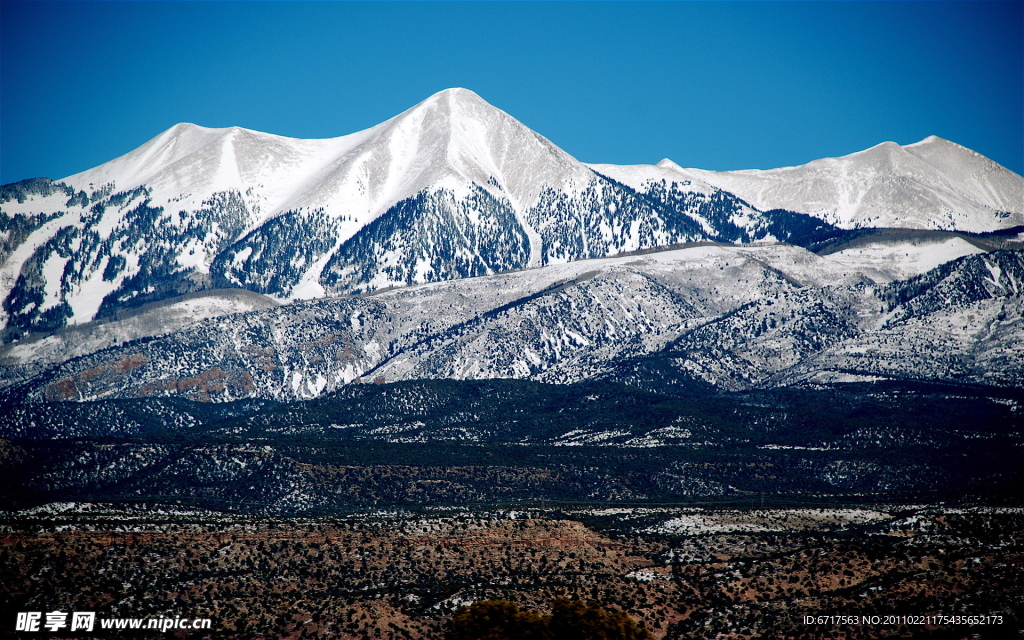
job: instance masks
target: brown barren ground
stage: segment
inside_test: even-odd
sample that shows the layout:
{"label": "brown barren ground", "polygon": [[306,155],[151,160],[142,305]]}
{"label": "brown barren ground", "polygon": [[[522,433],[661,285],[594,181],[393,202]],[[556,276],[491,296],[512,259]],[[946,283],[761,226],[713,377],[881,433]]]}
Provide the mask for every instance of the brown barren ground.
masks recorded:
{"label": "brown barren ground", "polygon": [[[336,638],[439,638],[450,614],[459,603],[496,598],[511,599],[526,608],[543,609],[556,597],[590,599],[627,611],[660,638],[737,638],[1016,637],[1024,599],[1024,516],[1016,513],[936,513],[849,530],[722,531],[684,535],[601,533],[561,513],[432,516],[393,515],[311,520],[175,517],[158,521],[142,519],[9,519],[0,531],[0,594],[4,615],[0,635],[13,629],[16,611],[96,611],[98,617],[209,617],[214,629],[206,632],[137,632],[131,637]],[[989,614],[1002,616],[1002,625],[804,624],[804,615],[940,615]],[[108,630],[95,637],[121,635]]]}

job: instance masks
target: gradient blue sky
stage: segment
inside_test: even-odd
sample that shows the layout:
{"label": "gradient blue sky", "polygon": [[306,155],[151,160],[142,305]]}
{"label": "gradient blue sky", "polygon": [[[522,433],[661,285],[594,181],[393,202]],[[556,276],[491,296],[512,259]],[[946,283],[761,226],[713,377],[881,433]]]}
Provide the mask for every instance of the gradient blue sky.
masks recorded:
{"label": "gradient blue sky", "polygon": [[904,145],[934,134],[965,145],[1020,173],[1024,173],[1024,18],[1023,2],[574,2],[570,3],[130,2],[0,2],[0,184],[43,175],[57,179],[95,166],[129,151],[180,121],[212,127],[239,126],[294,137],[332,137],[371,127],[447,87],[468,87],[586,163],[652,164],[667,156],[682,165],[719,170],[786,166],[857,151],[889,139]]}

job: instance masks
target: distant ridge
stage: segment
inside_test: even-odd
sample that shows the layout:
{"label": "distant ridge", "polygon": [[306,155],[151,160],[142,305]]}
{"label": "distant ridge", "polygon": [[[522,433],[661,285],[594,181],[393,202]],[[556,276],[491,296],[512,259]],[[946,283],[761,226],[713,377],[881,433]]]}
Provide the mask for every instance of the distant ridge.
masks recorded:
{"label": "distant ridge", "polygon": [[842,228],[893,227],[987,232],[1024,224],[1024,178],[972,150],[936,136],[930,136],[919,142],[903,146],[888,142],[839,158],[825,158],[799,166],[778,169],[716,172],[697,169],[684,169],[665,159],[657,167],[708,183],[735,194],[760,210],[780,208],[809,214]]}

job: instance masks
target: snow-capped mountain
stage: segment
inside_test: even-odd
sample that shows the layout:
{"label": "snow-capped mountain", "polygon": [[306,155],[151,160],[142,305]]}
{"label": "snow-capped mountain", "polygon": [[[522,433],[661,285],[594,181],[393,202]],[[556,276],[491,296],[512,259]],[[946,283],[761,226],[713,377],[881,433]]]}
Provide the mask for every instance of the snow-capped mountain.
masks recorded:
{"label": "snow-capped mountain", "polygon": [[[930,136],[919,142],[903,146],[888,142],[843,157],[819,159],[800,166],[775,169],[715,172],[698,169],[683,169],[668,159],[649,169],[647,175],[676,174],[699,180],[737,195],[760,210],[783,209],[812,215],[841,228],[890,227],[984,232],[1024,225],[1024,178],[971,150],[936,136]],[[625,173],[637,169],[621,168]]]}
{"label": "snow-capped mountain", "polygon": [[[760,346],[759,356],[711,355],[683,367],[697,384],[730,389],[818,375],[825,349],[873,334],[884,320],[882,290],[947,265],[987,259],[1020,243],[935,230],[991,231],[1022,223],[1022,178],[953,143],[934,138],[906,147],[885,144],[854,155],[771,172],[699,172],[665,161],[655,166],[584,165],[469,90],[450,89],[371,129],[331,140],[296,140],[237,128],[215,129],[179,124],[121,158],[57,182],[40,178],[0,187],[0,296],[3,300],[3,377],[14,398],[82,399],[167,393],[224,400],[261,394],[280,399],[308,398],[360,379],[521,377],[554,382],[625,376],[620,363],[665,349],[692,334],[729,342],[709,327],[732,327]],[[793,334],[780,335],[775,314],[782,307],[790,308]],[[761,245],[705,247],[644,254],[693,242],[745,245],[756,241]],[[1009,321],[999,343],[1020,346],[1015,321]],[[1019,369],[1000,363],[992,379],[1012,382]],[[965,360],[979,353],[977,335],[960,341]],[[919,231],[844,231],[841,227],[906,227]],[[999,272],[1017,278],[1012,260]],[[798,376],[813,354],[819,364]],[[1020,292],[1002,296],[1018,305]],[[658,361],[673,369],[676,356]],[[749,312],[758,319],[736,325]]]}
{"label": "snow-capped mountain", "polygon": [[210,288],[243,288],[288,301],[493,273],[696,240],[747,241],[768,237],[789,239],[777,216],[765,216],[728,193],[693,180],[665,182],[656,194],[643,194],[591,170],[533,131],[466,89],[446,90],[388,121],[363,132],[329,140],[296,140],[237,128],[208,129],[188,124],[177,125],[127,155],[59,182],[37,179],[5,186],[0,196],[4,237],[0,283],[8,340],[29,331],[47,331],[112,315],[119,310]]}

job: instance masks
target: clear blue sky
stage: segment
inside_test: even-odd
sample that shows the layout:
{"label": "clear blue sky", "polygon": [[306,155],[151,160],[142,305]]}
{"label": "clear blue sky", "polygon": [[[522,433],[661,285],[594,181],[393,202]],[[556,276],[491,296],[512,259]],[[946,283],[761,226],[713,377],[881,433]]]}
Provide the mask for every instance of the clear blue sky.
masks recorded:
{"label": "clear blue sky", "polygon": [[371,127],[447,87],[468,87],[586,163],[655,163],[666,156],[683,165],[718,170],[785,166],[857,151],[889,139],[904,145],[934,134],[965,145],[1020,173],[1024,172],[1024,7],[1023,2],[575,2],[571,3],[127,2],[1,2],[0,8],[0,184],[43,175],[56,179],[90,168],[133,149],[179,121],[212,127],[239,126],[294,137],[332,137]]}

